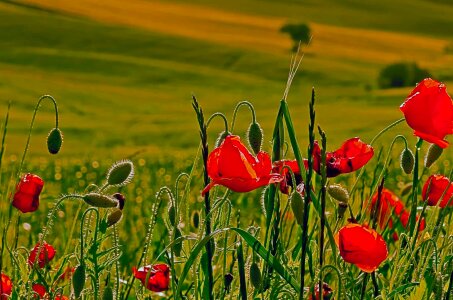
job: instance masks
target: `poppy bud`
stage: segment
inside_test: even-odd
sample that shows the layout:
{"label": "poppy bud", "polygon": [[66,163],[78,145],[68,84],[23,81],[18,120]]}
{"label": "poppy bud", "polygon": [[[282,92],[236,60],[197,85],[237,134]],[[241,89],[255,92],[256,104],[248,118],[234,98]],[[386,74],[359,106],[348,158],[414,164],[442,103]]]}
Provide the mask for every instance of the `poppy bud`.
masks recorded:
{"label": "poppy bud", "polygon": [[84,288],[86,277],[85,266],[86,265],[82,264],[78,266],[73,275],[73,286],[74,294],[76,298],[79,298]]}
{"label": "poppy bud", "polygon": [[199,227],[199,223],[200,219],[199,212],[196,210],[194,210],[192,214],[192,219],[191,217],[192,222],[192,226],[195,228],[198,228]]}
{"label": "poppy bud", "polygon": [[269,189],[267,186],[263,191],[261,195],[261,207],[267,219],[271,219],[272,209],[270,206],[270,201],[268,201],[269,193]]}
{"label": "poppy bud", "polygon": [[230,133],[226,131],[222,131],[219,135],[215,143],[215,148],[218,148],[223,142],[225,138],[229,135],[230,135]]}
{"label": "poppy bud", "polygon": [[102,299],[105,300],[111,300],[115,299],[113,297],[113,291],[110,285],[107,285],[104,290]]}
{"label": "poppy bud", "polygon": [[134,167],[133,163],[129,160],[123,160],[113,164],[109,171],[107,175],[107,182],[109,185],[118,186],[123,186],[129,183],[132,179],[134,175]]}
{"label": "poppy bud", "polygon": [[53,128],[49,133],[47,139],[47,145],[49,153],[53,154],[57,154],[62,146],[63,138],[61,131],[57,128]]}
{"label": "poppy bud", "polygon": [[119,204],[118,203],[115,199],[109,196],[97,193],[91,193],[87,194],[83,196],[83,200],[88,204],[95,207],[108,208],[115,207]]}
{"label": "poppy bud", "polygon": [[168,215],[170,222],[172,226],[175,226],[176,220],[176,215],[175,208],[171,203],[168,210]]}
{"label": "poppy bud", "polygon": [[255,262],[253,262],[250,268],[250,280],[253,286],[257,289],[259,289],[261,285],[262,280],[261,277],[261,273],[257,263]]}
{"label": "poppy bud", "polygon": [[404,196],[408,194],[412,191],[413,183],[406,183],[408,184],[404,185],[401,192],[401,196]]}
{"label": "poppy bud", "polygon": [[436,144],[431,144],[427,151],[424,162],[425,167],[428,168],[440,157],[443,151],[443,148],[440,147]]}
{"label": "poppy bud", "polygon": [[[175,255],[175,256],[179,257],[181,256],[182,246],[182,241],[178,242],[179,243],[174,244],[173,248]],[[178,229],[180,228],[175,227],[175,240],[181,237],[182,235],[180,230]]]}
{"label": "poppy bud", "polygon": [[415,161],[414,156],[411,150],[407,148],[404,148],[402,152],[400,158],[400,165],[403,171],[407,174],[411,174],[413,170]]}
{"label": "poppy bud", "polygon": [[291,196],[291,206],[294,215],[298,224],[302,226],[303,221],[304,205],[304,200],[302,196],[297,192],[293,192]]}
{"label": "poppy bud", "polygon": [[107,220],[107,225],[108,227],[112,226],[117,223],[122,219],[123,214],[121,210],[121,209],[116,208],[108,215]]}
{"label": "poppy bud", "polygon": [[125,200],[124,194],[123,196],[121,193],[117,193],[113,194],[113,197],[118,200],[119,205],[118,206],[120,210],[123,210],[125,202],[126,198]]}
{"label": "poppy bud", "polygon": [[348,204],[344,202],[339,202],[338,205],[338,219],[342,219],[343,218],[346,211],[348,207]]}
{"label": "poppy bud", "polygon": [[330,185],[327,187],[327,191],[331,197],[340,202],[342,202],[347,203],[349,199],[349,194],[347,190],[342,186],[338,184],[332,184],[334,185]]}
{"label": "poppy bud", "polygon": [[234,278],[232,274],[230,273],[226,273],[228,274],[225,274],[224,278],[224,282],[225,290],[229,292],[230,291],[231,283],[232,283]]}
{"label": "poppy bud", "polygon": [[261,151],[263,136],[262,130],[258,122],[254,122],[252,123],[251,123],[247,133],[247,138],[250,146],[254,153],[257,154]]}

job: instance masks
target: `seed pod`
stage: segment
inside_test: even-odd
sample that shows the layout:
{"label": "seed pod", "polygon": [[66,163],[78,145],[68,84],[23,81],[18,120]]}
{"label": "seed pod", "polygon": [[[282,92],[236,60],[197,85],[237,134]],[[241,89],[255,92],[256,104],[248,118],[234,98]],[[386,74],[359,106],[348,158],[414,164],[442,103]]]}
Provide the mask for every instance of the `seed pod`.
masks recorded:
{"label": "seed pod", "polygon": [[[175,244],[174,244],[173,248],[175,255],[175,256],[179,257],[181,256],[182,246],[182,241]],[[176,226],[175,231],[175,240],[181,237],[182,235],[180,230]]]}
{"label": "seed pod", "polygon": [[254,261],[250,267],[250,280],[253,286],[257,289],[259,289],[261,286],[262,279],[261,278],[261,273],[257,263],[255,262]]}
{"label": "seed pod", "polygon": [[116,207],[118,204],[117,200],[109,196],[97,193],[92,193],[87,194],[83,196],[83,200],[88,204],[95,207],[107,208]]}
{"label": "seed pod", "polygon": [[327,191],[331,197],[340,202],[342,202],[347,203],[349,200],[349,194],[347,190],[342,186],[338,184],[332,184],[327,187]]}
{"label": "seed pod", "polygon": [[168,215],[170,223],[173,226],[175,226],[176,222],[176,213],[175,208],[171,203],[168,209]]}
{"label": "seed pod", "polygon": [[112,226],[117,223],[122,219],[123,214],[121,210],[122,209],[116,208],[108,215],[107,220],[107,225],[108,227]]}
{"label": "seed pod", "polygon": [[225,138],[229,135],[230,135],[230,133],[225,131],[222,131],[219,135],[215,143],[215,148],[219,147],[223,142]]}
{"label": "seed pod", "polygon": [[129,183],[132,179],[134,175],[134,167],[133,163],[129,160],[122,160],[124,161],[115,162],[117,163],[113,164],[109,171],[107,175],[107,183],[112,186],[123,186]]}
{"label": "seed pod", "polygon": [[199,223],[200,219],[199,212],[196,210],[195,209],[192,213],[192,219],[191,217],[192,222],[192,226],[197,229],[199,227]]}
{"label": "seed pod", "polygon": [[86,277],[85,266],[83,263],[77,267],[73,274],[73,286],[74,294],[76,298],[79,298],[84,288]]}
{"label": "seed pod", "polygon": [[441,155],[443,151],[443,149],[436,144],[431,144],[426,153],[424,163],[425,167],[429,168]]}
{"label": "seed pod", "polygon": [[343,218],[346,211],[348,207],[348,204],[344,202],[339,202],[338,205],[338,219],[342,219]]}
{"label": "seed pod", "polygon": [[47,139],[47,145],[49,153],[53,154],[57,154],[61,148],[63,140],[63,136],[61,132],[58,128],[53,128],[49,133]]}
{"label": "seed pod", "polygon": [[297,222],[301,227],[303,222],[304,204],[304,200],[302,196],[297,192],[293,192],[290,198],[291,198],[291,206],[292,210]]}
{"label": "seed pod", "polygon": [[123,210],[125,204],[125,200],[126,200],[124,195],[120,193],[115,193],[114,195],[113,193],[113,198],[117,199],[118,201],[118,206],[120,210]]}
{"label": "seed pod", "polygon": [[102,299],[105,300],[113,300],[113,291],[110,285],[107,285],[104,290]]}
{"label": "seed pod", "polygon": [[414,156],[411,150],[407,148],[404,148],[401,154],[400,159],[400,164],[403,171],[407,174],[411,174],[413,170],[414,166],[415,160]]}
{"label": "seed pod", "polygon": [[250,146],[255,154],[255,155],[259,153],[261,150],[262,143],[263,139],[263,133],[259,123],[255,122],[251,123],[247,133],[247,138]]}

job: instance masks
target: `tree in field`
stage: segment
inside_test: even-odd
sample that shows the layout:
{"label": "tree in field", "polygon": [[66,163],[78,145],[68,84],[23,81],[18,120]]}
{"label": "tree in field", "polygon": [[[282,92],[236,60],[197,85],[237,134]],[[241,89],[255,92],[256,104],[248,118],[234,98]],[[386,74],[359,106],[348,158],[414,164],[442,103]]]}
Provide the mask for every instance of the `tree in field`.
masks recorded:
{"label": "tree in field", "polygon": [[297,51],[297,49],[299,45],[299,43],[304,44],[308,44],[310,40],[311,36],[310,32],[311,34],[310,28],[307,24],[301,23],[288,23],[281,27],[280,32],[286,33],[290,36],[294,43],[292,49],[293,52]]}

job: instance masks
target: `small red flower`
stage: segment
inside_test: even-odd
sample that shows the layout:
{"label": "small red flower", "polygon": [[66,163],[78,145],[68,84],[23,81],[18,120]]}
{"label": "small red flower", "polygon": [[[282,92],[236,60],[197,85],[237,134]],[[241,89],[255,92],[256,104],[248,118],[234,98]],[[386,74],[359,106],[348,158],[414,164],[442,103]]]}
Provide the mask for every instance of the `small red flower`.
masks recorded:
{"label": "small red flower", "polygon": [[40,298],[44,298],[47,292],[45,286],[41,284],[33,284],[32,288],[34,292],[38,294]]}
{"label": "small red flower", "polygon": [[340,251],[340,254],[345,261],[356,265],[360,269],[365,272],[370,273],[376,270],[379,266],[387,257],[388,253],[387,246],[383,238],[375,230],[371,229],[366,226],[358,224],[351,223],[341,228],[336,236],[336,241]]}
{"label": "small red flower", "polygon": [[[28,260],[29,265],[32,267],[36,260],[39,266],[39,268],[42,268],[50,262],[54,257],[56,253],[55,248],[54,250],[53,246],[44,241],[42,246],[41,248],[39,243],[35,245],[35,246],[31,251]],[[39,253],[39,257],[37,259],[38,251],[41,250]]]}
{"label": "small red flower", "polygon": [[399,109],[404,113],[407,123],[414,131],[415,135],[431,143],[435,143],[442,148],[446,148],[449,143],[443,139],[449,134],[453,134],[453,101],[447,93],[445,85],[430,78],[426,78],[416,86],[416,87],[409,95]]}
{"label": "small red flower", "polygon": [[2,273],[1,275],[0,292],[0,299],[7,299],[8,296],[11,295],[13,285],[11,279],[6,275]]}
{"label": "small red flower", "polygon": [[320,298],[319,288],[319,284],[315,284],[315,295],[314,295],[310,293],[308,297],[309,300],[326,300],[333,299],[333,291],[327,283],[323,283],[322,286],[322,298]]}
{"label": "small red flower", "polygon": [[28,173],[22,177],[20,181],[17,185],[13,200],[12,205],[21,211],[22,213],[33,212],[37,210],[39,205],[39,196],[43,187],[44,182],[39,176],[32,174]]}
{"label": "small red flower", "polygon": [[69,300],[69,297],[61,295],[59,295],[55,297],[55,300]]}
{"label": "small red flower", "polygon": [[[145,287],[149,290],[156,292],[160,292],[168,290],[170,281],[170,267],[166,264],[156,264],[154,265],[150,265],[139,268],[138,271],[134,266],[133,271],[134,277],[140,280]],[[145,281],[148,276],[148,281],[146,285]]]}
{"label": "small red flower", "polygon": [[63,272],[59,277],[58,279],[60,282],[60,280],[62,281],[71,279],[76,268],[74,267],[67,266]]}
{"label": "small red flower", "polygon": [[447,177],[440,175],[431,175],[426,182],[423,188],[422,195],[424,201],[428,201],[428,205],[432,206],[436,206],[439,201],[441,201],[439,205],[443,209],[450,201],[449,206],[453,206],[453,199],[451,199],[453,196],[453,183]]}
{"label": "small red flower", "polygon": [[[373,157],[374,153],[372,146],[365,143],[357,137],[346,140],[339,149],[333,152],[326,152],[326,169],[327,177],[335,177],[341,174],[349,173],[359,169],[365,165]],[[313,152],[313,169],[320,175],[321,150],[317,141],[315,140]],[[308,167],[308,161],[304,160],[306,169]]]}
{"label": "small red flower", "polygon": [[285,194],[289,194],[289,187],[293,188],[293,184],[292,180],[291,175],[287,168],[283,168],[286,166],[290,168],[294,174],[295,181],[297,186],[297,190],[300,194],[304,192],[304,183],[302,182],[302,178],[300,170],[298,165],[297,160],[282,160],[274,162],[272,170],[273,173],[278,173],[282,175],[284,179],[280,183],[279,187],[281,192]]}
{"label": "small red flower", "polygon": [[280,182],[284,177],[279,174],[271,173],[272,169],[271,161],[269,156],[266,152],[260,151],[256,157],[251,154],[240,140],[239,136],[229,135],[224,140],[221,145],[210,153],[207,163],[208,174],[212,181],[209,185],[204,188],[202,195],[206,194],[214,185],[222,185],[236,192],[248,192],[268,184]]}

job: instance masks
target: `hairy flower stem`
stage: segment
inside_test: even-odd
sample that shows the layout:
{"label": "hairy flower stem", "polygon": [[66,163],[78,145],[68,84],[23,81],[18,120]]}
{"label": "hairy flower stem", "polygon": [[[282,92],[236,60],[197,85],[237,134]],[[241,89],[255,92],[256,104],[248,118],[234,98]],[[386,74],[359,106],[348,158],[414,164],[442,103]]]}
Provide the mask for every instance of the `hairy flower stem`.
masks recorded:
{"label": "hairy flower stem", "polygon": [[[416,223],[417,198],[418,194],[418,185],[419,177],[418,179],[419,154],[420,148],[423,141],[422,139],[419,139],[416,144],[415,149],[415,161],[413,173],[412,199],[412,201],[410,215],[408,224],[409,228],[409,235],[412,239],[416,239],[417,237],[418,230],[414,231]],[[414,233],[415,231],[415,235],[414,237]]]}
{"label": "hairy flower stem", "polygon": [[[318,125],[318,130],[321,137],[322,146],[321,155],[321,160],[320,167],[322,179],[321,180],[321,210],[320,225],[319,248],[319,268],[322,269],[324,261],[324,234],[326,219],[325,213],[326,207],[326,185],[327,181],[326,168],[326,157],[327,141],[325,133]],[[322,290],[323,284],[321,277],[318,284],[318,290],[321,295],[323,288]]]}
{"label": "hairy flower stem", "polygon": [[367,273],[365,273],[363,280],[363,284],[362,286],[360,300],[363,300],[365,296],[366,292],[366,288],[369,274]]}
{"label": "hairy flower stem", "polygon": [[[208,149],[207,134],[207,127],[204,118],[203,112],[198,102],[194,95],[192,104],[197,116],[198,123],[199,123],[201,143],[202,143],[202,152],[204,171],[204,184],[206,187],[209,183],[209,179],[207,169],[207,162],[209,153]],[[207,277],[208,287],[208,295],[209,299],[213,299],[213,294],[212,292],[214,283],[213,279],[212,260],[213,255],[212,250],[212,241],[208,241],[205,246],[207,258],[207,274],[205,274],[208,278]],[[206,219],[205,224],[205,235],[208,236],[211,234],[211,215],[210,213],[211,209],[210,205],[209,192],[207,192],[204,197],[205,207],[205,215]]]}
{"label": "hairy flower stem", "polygon": [[314,146],[314,142],[315,138],[314,134],[315,112],[314,108],[315,98],[315,91],[313,87],[312,91],[311,100],[309,105],[310,109],[309,139],[308,156],[308,168],[307,175],[305,183],[305,190],[307,191],[307,195],[304,200],[304,207],[302,229],[302,249],[300,265],[300,275],[301,287],[299,295],[299,299],[302,300],[303,298],[305,278],[305,260],[307,252],[308,242],[307,240],[308,236],[308,227],[309,205],[311,201],[311,187],[312,189],[311,181],[313,174],[313,159],[312,155]]}

